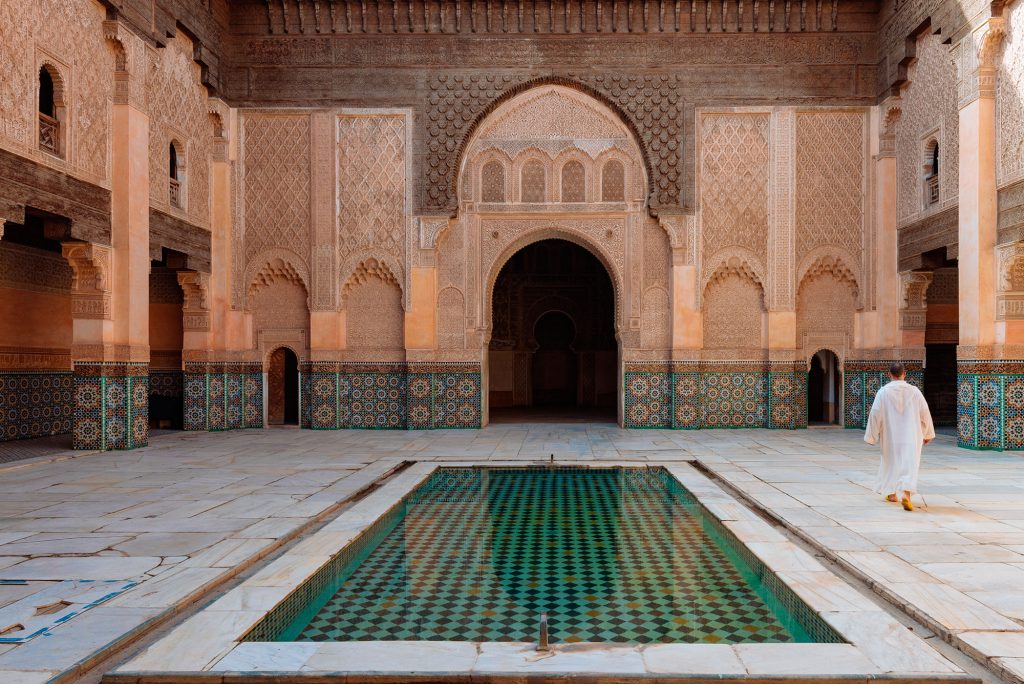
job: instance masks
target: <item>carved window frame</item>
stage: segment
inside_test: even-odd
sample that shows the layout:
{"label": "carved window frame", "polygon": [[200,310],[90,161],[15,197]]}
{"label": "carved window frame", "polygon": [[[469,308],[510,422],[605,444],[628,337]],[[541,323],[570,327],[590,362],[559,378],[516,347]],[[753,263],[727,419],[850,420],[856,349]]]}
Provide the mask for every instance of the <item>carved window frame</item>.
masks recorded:
{"label": "carved window frame", "polygon": [[[515,191],[514,196],[514,202],[536,205],[550,203],[552,199],[552,159],[535,148],[530,148],[517,155],[513,165]],[[536,162],[542,167],[544,174],[544,186],[541,200],[528,202],[523,199],[523,173],[526,167]]]}
{"label": "carved window frame", "polygon": [[[941,188],[942,176],[941,153],[942,149],[940,128],[936,128],[923,135],[920,142],[921,166],[921,182],[920,180],[922,210],[926,212],[933,210],[942,203],[942,192]],[[938,169],[933,167],[938,163]]]}
{"label": "carved window frame", "polygon": [[[35,120],[33,126],[35,133],[35,148],[52,159],[68,162],[70,149],[70,83],[71,67],[50,55],[45,53],[38,56],[35,80],[34,101]],[[49,75],[52,85],[53,117],[42,114],[40,99],[40,76],[44,70]],[[49,124],[56,127],[56,150],[52,151],[43,146],[41,131],[44,116]]]}
{"label": "carved window frame", "polygon": [[[593,160],[581,151],[577,149],[570,149],[559,155],[554,161],[554,165],[558,170],[557,176],[558,180],[557,195],[559,203],[588,203],[593,201],[593,190],[591,181],[593,177]],[[564,198],[564,176],[566,167],[573,162],[581,164],[583,171],[583,200],[570,201]]]}

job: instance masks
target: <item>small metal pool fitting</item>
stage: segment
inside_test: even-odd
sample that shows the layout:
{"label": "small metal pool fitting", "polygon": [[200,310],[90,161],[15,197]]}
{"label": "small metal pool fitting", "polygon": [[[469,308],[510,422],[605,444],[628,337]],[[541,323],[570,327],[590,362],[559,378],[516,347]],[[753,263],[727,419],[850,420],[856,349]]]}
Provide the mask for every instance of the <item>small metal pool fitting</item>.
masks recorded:
{"label": "small metal pool fitting", "polygon": [[547,613],[543,612],[540,616],[539,631],[539,639],[537,649],[538,652],[546,652],[550,651],[548,633],[548,620]]}

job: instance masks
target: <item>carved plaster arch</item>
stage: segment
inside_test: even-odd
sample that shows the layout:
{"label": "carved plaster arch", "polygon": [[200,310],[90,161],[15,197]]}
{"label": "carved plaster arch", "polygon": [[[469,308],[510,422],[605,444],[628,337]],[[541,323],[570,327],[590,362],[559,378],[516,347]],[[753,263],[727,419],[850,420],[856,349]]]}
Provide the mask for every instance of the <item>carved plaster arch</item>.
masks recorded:
{"label": "carved plaster arch", "polygon": [[346,292],[359,276],[360,268],[389,282],[393,281],[398,287],[402,295],[402,309],[408,311],[408,303],[402,264],[391,255],[381,250],[370,249],[354,253],[347,258],[340,271],[344,279],[341,283],[342,298],[346,296]]}
{"label": "carved plaster arch", "polygon": [[[359,261],[355,267],[348,271],[349,275],[342,284],[341,293],[343,300],[347,300],[349,291],[356,285],[364,282],[371,277],[375,277],[387,283],[397,286],[400,292],[403,292],[400,276],[394,272],[386,260],[370,256]],[[403,297],[402,307],[404,311],[407,307]]]}
{"label": "carved plaster arch", "polygon": [[832,246],[823,246],[810,251],[801,262],[797,270],[796,291],[802,286],[806,279],[825,273],[830,273],[841,282],[848,282],[853,288],[855,297],[860,304],[860,281],[858,269],[853,268],[848,264],[855,263],[844,251]]}
{"label": "carved plaster arch", "polygon": [[293,353],[300,364],[304,361],[303,353],[296,349],[296,345],[290,341],[275,341],[271,344],[267,345],[267,349],[264,353],[262,362],[264,371],[269,370],[270,358],[278,349],[288,349]]}
{"label": "carved plaster arch", "polygon": [[759,286],[762,292],[762,297],[766,297],[764,267],[756,255],[748,249],[734,246],[719,251],[707,260],[707,264],[698,294],[702,300],[707,287],[716,279],[729,275],[737,275],[751,280]]}
{"label": "carved plaster arch", "polygon": [[257,257],[250,260],[246,268],[244,279],[246,286],[243,304],[248,307],[250,297],[254,292],[267,286],[275,279],[279,278],[302,286],[307,294],[307,307],[309,306],[310,288],[308,283],[310,282],[308,269],[304,261],[295,252],[282,248],[273,248],[260,253]]}
{"label": "carved plaster arch", "polygon": [[805,360],[808,372],[811,370],[813,357],[820,351],[831,351],[836,357],[839,364],[839,372],[844,373],[845,359],[843,351],[836,346],[831,344],[825,344],[819,343],[808,348]]}
{"label": "carved plaster arch", "polygon": [[469,194],[475,201],[483,202],[483,170],[489,164],[496,161],[503,169],[503,203],[511,203],[515,185],[513,181],[513,160],[505,151],[491,147],[489,147],[476,156],[472,173],[472,180],[469,190]]}
{"label": "carved plaster arch", "polygon": [[551,228],[528,232],[507,246],[488,264],[484,264],[484,271],[487,275],[483,295],[484,299],[482,309],[484,313],[483,327],[485,331],[484,347],[489,343],[493,325],[493,302],[494,288],[501,271],[509,260],[518,252],[528,246],[545,240],[556,239],[567,241],[584,249],[594,256],[602,264],[612,283],[615,304],[614,319],[614,328],[618,339],[620,330],[624,329],[622,318],[623,307],[622,302],[624,287],[623,275],[615,268],[613,258],[599,245],[588,236],[574,231],[556,228]]}
{"label": "carved plaster arch", "polygon": [[[649,198],[654,192],[648,180],[652,175],[652,167],[646,150],[641,143],[643,139],[628,116],[613,103],[597,91],[581,83],[564,78],[537,78],[509,88],[486,107],[477,117],[459,142],[455,153],[458,162],[450,182],[452,192],[460,204],[468,198],[462,196],[461,190],[465,188],[464,179],[481,151],[474,149],[488,125],[497,121],[503,116],[513,111],[521,98],[537,97],[547,92],[557,92],[607,117],[623,129],[624,135],[634,149],[634,155],[639,162],[646,190],[645,197]],[[549,154],[543,154],[549,160],[553,157]],[[627,181],[631,175],[627,166]],[[518,168],[513,172],[518,174]]]}

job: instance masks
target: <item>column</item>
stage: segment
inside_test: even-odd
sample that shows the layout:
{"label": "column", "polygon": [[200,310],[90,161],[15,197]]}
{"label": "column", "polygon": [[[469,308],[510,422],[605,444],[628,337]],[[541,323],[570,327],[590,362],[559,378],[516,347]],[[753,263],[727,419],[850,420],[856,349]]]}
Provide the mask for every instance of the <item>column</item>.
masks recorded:
{"label": "column", "polygon": [[73,337],[74,395],[73,444],[77,449],[128,449],[148,444],[149,280],[149,121],[144,109],[143,85],[144,53],[138,38],[121,29],[115,20],[103,23],[106,37],[114,42],[117,52],[111,138],[111,246],[80,242],[63,242],[63,252],[74,270],[73,294]]}
{"label": "column", "polygon": [[965,37],[954,50],[959,76],[959,324],[957,417],[959,445],[979,449],[1000,449],[1018,446],[1019,438],[1007,443],[1007,431],[1015,434],[1024,428],[1020,407],[1007,406],[1020,394],[1024,366],[997,337],[996,313],[997,295],[997,200],[995,150],[995,118],[996,60],[1004,29],[1003,20],[994,16]]}

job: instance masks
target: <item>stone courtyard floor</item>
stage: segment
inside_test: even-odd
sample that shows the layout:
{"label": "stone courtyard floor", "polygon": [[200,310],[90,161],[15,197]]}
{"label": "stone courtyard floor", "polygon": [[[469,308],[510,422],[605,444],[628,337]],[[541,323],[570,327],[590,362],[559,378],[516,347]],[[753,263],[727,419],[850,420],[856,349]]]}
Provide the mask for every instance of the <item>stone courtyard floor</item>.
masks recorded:
{"label": "stone courtyard floor", "polygon": [[[43,682],[57,676],[94,678],[136,651],[149,632],[163,630],[228,587],[233,579],[264,564],[269,555],[343,509],[343,502],[405,461],[547,461],[552,453],[557,461],[691,461],[871,589],[1007,681],[1024,682],[1024,454],[962,451],[945,435],[926,448],[920,485],[928,504],[909,514],[870,491],[878,456],[855,431],[838,429],[697,431],[623,430],[609,424],[500,424],[483,430],[417,432],[256,430],[221,433],[170,433],[154,436],[149,447],[129,452],[85,453],[65,452],[0,466],[0,640],[43,630],[25,643],[0,643],[0,683]],[[97,596],[95,585],[71,581],[95,580],[124,593],[82,611]]]}

